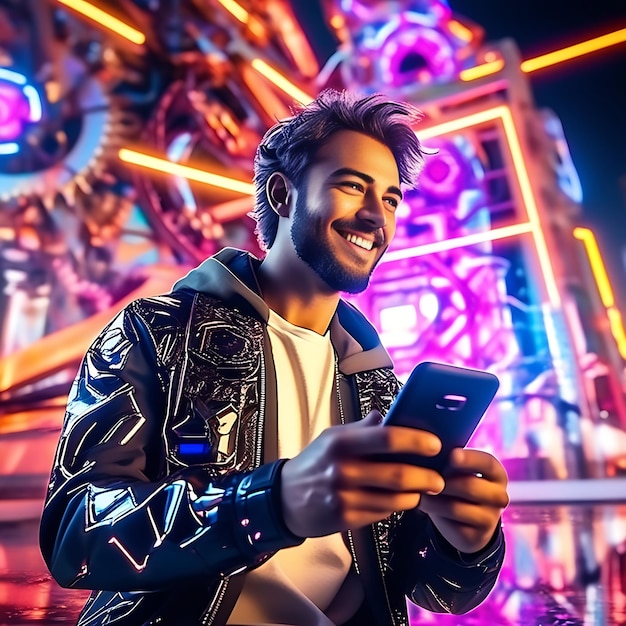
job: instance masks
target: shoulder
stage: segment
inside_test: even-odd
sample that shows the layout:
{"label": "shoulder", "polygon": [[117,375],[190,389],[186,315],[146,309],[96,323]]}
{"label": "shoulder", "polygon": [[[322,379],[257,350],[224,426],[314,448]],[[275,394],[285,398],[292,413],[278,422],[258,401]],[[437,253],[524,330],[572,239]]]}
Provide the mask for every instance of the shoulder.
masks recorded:
{"label": "shoulder", "polygon": [[176,361],[180,357],[182,343],[194,304],[195,294],[189,290],[176,293],[136,299],[127,304],[102,330],[91,346],[90,353],[105,359],[109,354],[116,353],[123,355],[140,352],[147,358],[166,365]]}
{"label": "shoulder", "polygon": [[185,320],[189,318],[198,294],[191,290],[181,290],[176,292],[137,299],[130,303],[126,308],[127,316],[140,318],[145,323],[152,327],[167,325]]}
{"label": "shoulder", "polygon": [[224,343],[234,346],[263,336],[263,325],[251,312],[213,295],[189,289],[181,289],[168,294],[135,300],[124,311],[124,324],[140,343],[149,343],[153,345],[159,361],[165,365],[176,364],[187,350],[201,353]]}

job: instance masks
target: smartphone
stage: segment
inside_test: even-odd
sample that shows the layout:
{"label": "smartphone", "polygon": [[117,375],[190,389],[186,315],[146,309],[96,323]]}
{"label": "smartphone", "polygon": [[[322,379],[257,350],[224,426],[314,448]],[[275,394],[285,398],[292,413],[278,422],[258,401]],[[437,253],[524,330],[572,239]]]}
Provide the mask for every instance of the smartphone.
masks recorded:
{"label": "smartphone", "polygon": [[385,416],[381,424],[413,427],[431,432],[438,436],[442,442],[442,450],[434,457],[415,455],[402,455],[402,460],[396,455],[385,455],[386,459],[407,462],[434,469],[441,473],[445,471],[450,453],[453,448],[465,446],[469,440],[496,394],[499,384],[498,378],[489,372],[446,364],[431,362],[422,362],[415,367]]}

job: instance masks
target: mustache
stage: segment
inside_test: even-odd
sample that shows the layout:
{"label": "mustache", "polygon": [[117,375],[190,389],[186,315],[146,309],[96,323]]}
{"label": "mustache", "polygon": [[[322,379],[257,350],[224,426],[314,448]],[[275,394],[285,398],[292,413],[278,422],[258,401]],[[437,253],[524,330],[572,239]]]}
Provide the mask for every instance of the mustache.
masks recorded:
{"label": "mustache", "polygon": [[335,229],[339,231],[347,231],[367,236],[374,235],[374,247],[381,247],[385,245],[386,239],[382,228],[372,228],[360,222],[353,222],[339,221],[334,224]]}

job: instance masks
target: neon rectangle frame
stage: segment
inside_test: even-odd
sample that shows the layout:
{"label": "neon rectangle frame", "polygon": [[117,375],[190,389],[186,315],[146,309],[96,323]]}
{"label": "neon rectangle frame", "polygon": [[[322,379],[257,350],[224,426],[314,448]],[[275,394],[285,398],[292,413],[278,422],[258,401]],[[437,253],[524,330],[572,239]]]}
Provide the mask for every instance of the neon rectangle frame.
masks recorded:
{"label": "neon rectangle frame", "polygon": [[532,236],[543,277],[549,303],[554,308],[560,308],[561,300],[554,270],[551,263],[547,244],[541,225],[539,213],[518,135],[510,108],[504,104],[494,107],[441,123],[419,129],[415,132],[423,143],[432,138],[455,133],[490,122],[500,122],[504,131],[509,152],[516,176],[522,200],[525,206],[528,221],[488,230],[484,232],[399,250],[389,251],[381,260],[381,264],[409,258],[413,258],[436,252],[458,248],[483,242],[496,240],[528,233]]}

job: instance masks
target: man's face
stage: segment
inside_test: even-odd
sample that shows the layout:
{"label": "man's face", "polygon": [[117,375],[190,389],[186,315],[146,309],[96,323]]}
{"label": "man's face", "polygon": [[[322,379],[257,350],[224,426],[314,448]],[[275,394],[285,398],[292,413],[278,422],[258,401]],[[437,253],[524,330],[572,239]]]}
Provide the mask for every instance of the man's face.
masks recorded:
{"label": "man's face", "polygon": [[392,153],[385,145],[370,137],[354,131],[339,131],[330,137],[317,153],[298,195],[292,219],[290,234],[297,256],[309,266],[332,290],[353,293],[361,292],[367,287],[371,273],[387,248],[395,232],[395,211],[402,197],[397,166]]}

